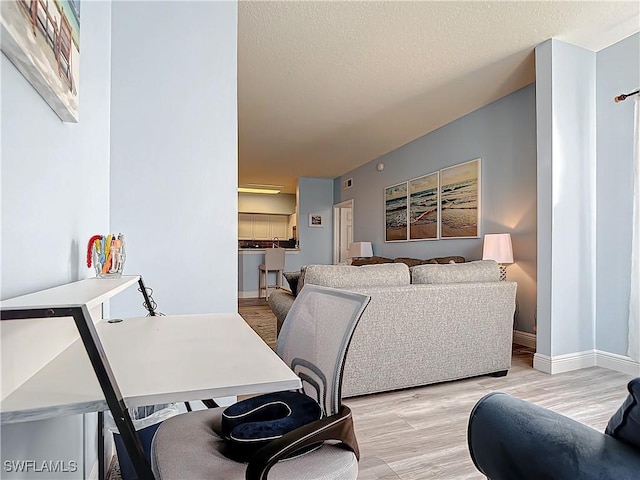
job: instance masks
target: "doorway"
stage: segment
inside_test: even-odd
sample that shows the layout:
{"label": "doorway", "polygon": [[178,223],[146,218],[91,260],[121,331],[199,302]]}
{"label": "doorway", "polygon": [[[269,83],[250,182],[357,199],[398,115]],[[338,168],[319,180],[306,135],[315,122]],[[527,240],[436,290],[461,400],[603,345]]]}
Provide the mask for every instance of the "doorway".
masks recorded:
{"label": "doorway", "polygon": [[333,260],[334,264],[345,262],[348,258],[348,250],[349,246],[353,241],[353,212],[354,200],[352,199],[334,205],[334,249],[333,247],[334,256]]}

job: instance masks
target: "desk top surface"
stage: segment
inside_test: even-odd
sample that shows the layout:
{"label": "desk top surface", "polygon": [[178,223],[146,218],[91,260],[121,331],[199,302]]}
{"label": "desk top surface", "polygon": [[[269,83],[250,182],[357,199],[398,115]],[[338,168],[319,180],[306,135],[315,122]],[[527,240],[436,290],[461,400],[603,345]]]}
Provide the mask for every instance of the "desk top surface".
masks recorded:
{"label": "desk top surface", "polygon": [[[109,323],[104,319],[97,324],[97,330],[106,354],[128,407],[293,389],[300,388],[300,380],[260,338],[237,313],[130,318],[118,323]],[[82,343],[78,340],[2,401],[0,405],[2,424],[48,418],[59,415],[85,413],[107,409],[99,384],[95,376]]]}

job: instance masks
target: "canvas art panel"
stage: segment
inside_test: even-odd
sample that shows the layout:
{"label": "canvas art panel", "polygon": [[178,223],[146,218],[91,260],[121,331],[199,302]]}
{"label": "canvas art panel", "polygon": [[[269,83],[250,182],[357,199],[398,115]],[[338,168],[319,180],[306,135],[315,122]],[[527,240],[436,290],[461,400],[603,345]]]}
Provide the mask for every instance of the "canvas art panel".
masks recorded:
{"label": "canvas art panel", "polygon": [[481,182],[481,158],[470,161],[440,170],[440,200],[441,204],[440,237],[444,239],[455,238],[480,238]]}
{"label": "canvas art panel", "polygon": [[384,196],[385,226],[385,241],[389,242],[394,241],[408,241],[408,229],[407,225],[408,221],[407,194],[407,181],[394,185],[385,188]]}
{"label": "canvas art panel", "polygon": [[78,99],[79,79],[80,0],[0,0],[0,26],[1,34],[0,47],[2,51],[63,121],[70,122],[77,122],[79,113]]}
{"label": "canvas art panel", "polygon": [[439,171],[410,180],[409,184],[409,240],[421,240],[438,239],[439,231],[438,227],[439,183]]}

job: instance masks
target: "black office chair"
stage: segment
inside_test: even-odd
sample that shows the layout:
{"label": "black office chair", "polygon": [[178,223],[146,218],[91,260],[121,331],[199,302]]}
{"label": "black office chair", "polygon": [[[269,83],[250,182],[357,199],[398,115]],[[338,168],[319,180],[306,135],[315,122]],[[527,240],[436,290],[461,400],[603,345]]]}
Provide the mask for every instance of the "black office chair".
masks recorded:
{"label": "black office chair", "polygon": [[[365,295],[317,286],[307,285],[298,295],[284,323],[278,339],[277,352],[302,380],[303,392],[296,394],[306,399],[302,403],[308,405],[310,397],[319,412],[318,419],[266,442],[263,436],[255,441],[265,445],[246,458],[247,464],[229,459],[238,453],[234,446],[242,448],[254,440],[227,428],[225,433],[225,425],[242,417],[238,412],[242,410],[252,413],[264,407],[253,408],[265,399],[278,408],[274,415],[289,421],[285,410],[295,410],[290,399],[271,394],[254,398],[231,407],[223,417],[223,408],[194,411],[168,419],[159,428],[154,438],[151,457],[153,473],[157,479],[260,479],[273,478],[298,480],[331,479],[357,479],[359,453],[350,409],[342,404],[341,391],[343,369],[348,347],[357,324],[370,298]],[[253,432],[273,432],[274,422],[258,426],[250,423],[238,425]],[[279,460],[300,455],[283,463]]]}

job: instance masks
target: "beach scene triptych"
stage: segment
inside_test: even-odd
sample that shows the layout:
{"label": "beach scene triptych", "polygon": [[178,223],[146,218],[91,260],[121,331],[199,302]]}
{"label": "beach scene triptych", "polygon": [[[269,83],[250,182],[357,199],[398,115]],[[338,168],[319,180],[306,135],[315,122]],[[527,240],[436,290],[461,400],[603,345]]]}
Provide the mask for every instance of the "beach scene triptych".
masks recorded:
{"label": "beach scene triptych", "polygon": [[480,234],[480,189],[481,159],[477,159],[446,168],[439,171],[385,188],[385,242],[402,241],[460,238],[478,238]]}

